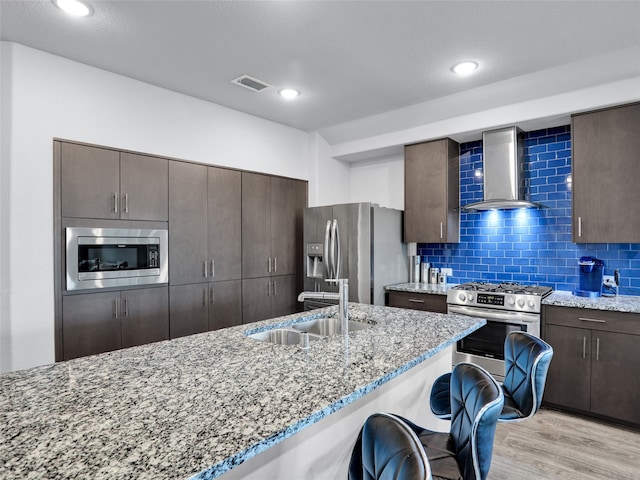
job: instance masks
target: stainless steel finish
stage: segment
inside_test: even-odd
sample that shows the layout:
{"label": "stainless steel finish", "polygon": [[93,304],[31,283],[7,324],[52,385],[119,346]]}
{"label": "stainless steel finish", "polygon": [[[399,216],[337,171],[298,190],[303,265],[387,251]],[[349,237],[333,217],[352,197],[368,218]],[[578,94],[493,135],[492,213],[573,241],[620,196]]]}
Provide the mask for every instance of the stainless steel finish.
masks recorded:
{"label": "stainless steel finish", "polygon": [[600,343],[600,339],[598,336],[596,339],[596,360],[599,361],[599,357]]}
{"label": "stainless steel finish", "polygon": [[202,305],[205,306],[207,305],[207,292],[206,288],[203,288],[202,291]]}
{"label": "stainless steel finish", "polygon": [[[292,325],[292,328],[303,332],[325,336],[330,336],[337,335],[342,333],[340,319],[333,317],[322,317],[308,322],[305,322]],[[348,331],[352,332],[371,328],[372,325],[367,323],[352,321],[348,320]]]}
{"label": "stainless steel finish", "polygon": [[[277,328],[249,335],[247,336],[257,340],[264,341],[279,345],[291,345],[300,346],[302,337],[305,333],[296,330],[291,328]],[[310,342],[322,338],[320,335],[316,335],[307,333],[306,334]]]}
{"label": "stainless steel finish", "polygon": [[410,272],[411,274],[410,278],[410,282],[418,283],[420,281],[421,263],[421,257],[417,255],[413,255],[415,256],[411,256],[410,264],[411,264]]}
{"label": "stainless steel finish", "polygon": [[210,262],[210,274],[211,278],[214,278],[215,276],[215,262],[213,258]]}
{"label": "stainless steel finish", "polygon": [[339,293],[331,292],[303,292],[299,294],[298,299],[299,303],[309,299],[324,300],[326,299],[338,300],[339,304],[339,316],[342,327],[342,332],[348,333],[348,319],[349,315],[348,311],[349,293],[349,279],[327,279],[326,282],[338,284]]}
{"label": "stainless steel finish", "polygon": [[215,292],[214,287],[211,287],[209,290],[209,302],[211,305],[215,304]]}
{"label": "stainless steel finish", "polygon": [[484,318],[488,320],[503,322],[507,322],[511,324],[527,325],[527,331],[532,334],[538,337],[540,336],[540,316],[537,314],[533,314],[522,312],[511,312],[497,311],[486,308],[448,305],[448,313]]}
{"label": "stainless steel finish", "polygon": [[587,338],[585,337],[587,336],[583,337],[583,345],[582,358],[585,359],[586,357],[586,344]]}
{"label": "stainless steel finish", "polygon": [[421,283],[426,284],[428,284],[430,280],[429,276],[429,272],[430,264],[426,262],[422,262],[424,263],[421,263],[421,270],[420,279]]}
{"label": "stainless steel finish", "polygon": [[483,201],[467,205],[462,208],[471,211],[478,210],[528,208],[532,208],[541,206],[525,199],[525,186],[522,175],[522,160],[524,149],[522,131],[518,128],[513,126],[490,131],[483,132],[483,167],[484,197]]}
{"label": "stainless steel finish", "polygon": [[581,237],[582,235],[582,220],[580,216],[578,218],[578,237]]}
{"label": "stainless steel finish", "polygon": [[268,280],[266,285],[267,287],[267,296],[270,297],[271,295],[271,282],[269,281]]}
{"label": "stainless steel finish", "polygon": [[114,298],[112,302],[112,319],[113,317],[116,321],[118,318],[118,309],[119,311],[118,299]]}
{"label": "stainless steel finish", "polygon": [[129,213],[128,204],[128,193],[126,193],[123,195],[124,199],[124,213]]}
{"label": "stainless steel finish", "polygon": [[599,319],[595,319],[589,318],[579,317],[579,320],[582,321],[598,323],[606,323],[606,320]]}
{"label": "stainless steel finish", "polygon": [[300,344],[300,348],[303,349],[308,349],[310,346],[310,337],[308,332],[302,332],[301,337]]}
{"label": "stainless steel finish", "polygon": [[432,284],[436,284],[438,283],[439,269],[437,268],[432,267],[430,270],[430,283]]}
{"label": "stainless steel finish", "polygon": [[[384,305],[385,299],[384,285],[406,282],[409,275],[409,259],[406,249],[406,244],[402,243],[402,211],[384,208],[367,203],[356,203],[320,207],[306,208],[304,214],[304,243],[307,247],[305,262],[307,273],[304,278],[304,292],[330,291],[335,293],[338,287],[327,285],[323,280],[339,278],[349,278],[349,301]],[[323,270],[323,277],[313,275],[313,265]],[[320,246],[323,250],[309,250],[311,246]]]}
{"label": "stainless steel finish", "polygon": [[525,312],[537,314],[541,313],[541,303],[542,297],[530,295],[505,293],[499,295],[504,296],[504,305],[501,306],[497,305],[484,306],[483,304],[479,304],[477,298],[477,293],[487,293],[491,294],[491,292],[464,292],[454,287],[447,292],[447,303],[451,304],[472,306],[482,308],[488,308],[492,311]]}
{"label": "stainless steel finish", "polygon": [[268,257],[268,273],[271,273],[272,272],[272,268],[271,257]]}
{"label": "stainless steel finish", "polygon": [[274,257],[273,264],[274,262],[274,273],[277,273],[277,257]]}
{"label": "stainless steel finish", "polygon": [[113,196],[113,208],[114,213],[118,213],[118,192],[115,192]]}
{"label": "stainless steel finish", "polygon": [[208,277],[207,262],[208,261],[204,260],[202,266],[202,273],[204,278],[206,278]]}
{"label": "stainless steel finish", "polygon": [[123,318],[126,318],[128,315],[128,302],[127,297],[124,297],[123,302]]}
{"label": "stainless steel finish", "polygon": [[[168,283],[168,231],[164,229],[135,229],[66,227],[66,290],[74,290],[159,284]],[[160,257],[157,268],[133,270],[78,272],[78,245],[102,245],[119,243],[135,245],[158,244],[160,251]]]}
{"label": "stainless steel finish", "polygon": [[277,281],[274,280],[273,283],[273,296],[277,296]]}
{"label": "stainless steel finish", "polygon": [[441,272],[438,276],[438,284],[442,286],[446,286],[447,282],[447,275],[442,273]]}
{"label": "stainless steel finish", "polygon": [[440,222],[440,238],[442,239],[444,235],[443,230],[443,222]]}
{"label": "stainless steel finish", "polygon": [[420,304],[424,303],[424,300],[422,300],[410,298],[408,301],[412,303],[418,303]]}

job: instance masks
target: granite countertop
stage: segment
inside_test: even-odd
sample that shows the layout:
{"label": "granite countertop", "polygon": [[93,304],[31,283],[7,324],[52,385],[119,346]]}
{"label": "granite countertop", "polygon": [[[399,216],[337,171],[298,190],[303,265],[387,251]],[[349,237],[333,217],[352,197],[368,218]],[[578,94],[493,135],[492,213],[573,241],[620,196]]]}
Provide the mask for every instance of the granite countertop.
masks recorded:
{"label": "granite countertop", "polygon": [[483,319],[350,303],[350,318],[374,324],[371,328],[351,333],[347,352],[341,336],[312,341],[309,350],[257,341],[244,335],[313,317],[337,314],[337,306],[269,320],[10,373],[0,376],[0,478],[5,479],[156,479],[213,478],[336,411],[430,357],[486,323]]}
{"label": "granite countertop", "polygon": [[566,291],[555,291],[542,300],[542,304],[547,305],[602,310],[632,313],[640,313],[640,296],[632,296],[620,295],[612,297],[605,297],[591,298],[575,296],[570,292]]}
{"label": "granite countertop", "polygon": [[385,291],[393,291],[417,293],[427,294],[446,295],[449,289],[456,284],[448,284],[444,286],[436,284],[412,283],[400,283],[385,286]]}

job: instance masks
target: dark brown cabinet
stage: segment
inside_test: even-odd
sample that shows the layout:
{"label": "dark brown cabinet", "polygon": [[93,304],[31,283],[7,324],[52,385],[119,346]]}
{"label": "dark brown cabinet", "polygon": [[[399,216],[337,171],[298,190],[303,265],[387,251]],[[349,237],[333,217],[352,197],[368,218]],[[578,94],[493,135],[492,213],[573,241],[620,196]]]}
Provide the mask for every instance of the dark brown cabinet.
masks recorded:
{"label": "dark brown cabinet", "polygon": [[549,369],[544,395],[544,402],[567,409],[579,411],[633,425],[640,425],[640,332],[640,314],[571,308],[544,306],[544,338],[554,349],[554,356]]}
{"label": "dark brown cabinet", "polygon": [[174,338],[242,324],[242,286],[240,280],[226,281],[214,282],[207,284],[194,284],[171,286],[169,290],[170,294],[170,337]]}
{"label": "dark brown cabinet", "polygon": [[459,145],[450,138],[405,146],[405,205],[404,242],[439,243],[459,243]]}
{"label": "dark brown cabinet", "polygon": [[629,206],[640,204],[640,189],[638,185],[640,173],[640,103],[572,116],[572,167],[573,211],[573,242],[578,243],[640,243],[640,216],[627,214]]}
{"label": "dark brown cabinet", "polygon": [[388,292],[388,306],[403,308],[426,311],[441,313],[447,313],[446,295],[392,291]]}
{"label": "dark brown cabinet", "polygon": [[157,288],[137,289],[77,295],[63,296],[62,306],[63,356],[64,360],[169,339],[168,294],[166,286]]}
{"label": "dark brown cabinet", "polygon": [[95,218],[131,220],[151,220],[166,221],[168,217],[168,160],[159,158],[96,147],[61,142],[61,208],[63,217]]}
{"label": "dark brown cabinet", "polygon": [[296,312],[299,308],[297,300],[297,296],[299,292],[297,286],[297,277],[294,275],[280,275],[280,276],[245,279],[242,282],[243,318],[243,323],[249,323],[274,317],[290,314]]}
{"label": "dark brown cabinet", "polygon": [[302,256],[302,233],[303,211],[307,204],[307,182],[279,177],[243,172],[242,179],[242,278],[253,278],[280,275],[298,274]]}

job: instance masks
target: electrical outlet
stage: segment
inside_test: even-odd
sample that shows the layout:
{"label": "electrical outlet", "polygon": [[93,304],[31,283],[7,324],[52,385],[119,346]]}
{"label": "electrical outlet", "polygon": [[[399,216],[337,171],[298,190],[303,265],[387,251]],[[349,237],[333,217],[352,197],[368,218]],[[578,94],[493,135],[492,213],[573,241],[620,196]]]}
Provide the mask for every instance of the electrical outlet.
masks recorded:
{"label": "electrical outlet", "polygon": [[452,269],[453,268],[441,268],[440,273],[441,273],[445,275],[450,277],[453,276]]}
{"label": "electrical outlet", "polygon": [[603,284],[607,286],[614,287],[616,286],[615,280],[613,275],[604,275],[603,278]]}

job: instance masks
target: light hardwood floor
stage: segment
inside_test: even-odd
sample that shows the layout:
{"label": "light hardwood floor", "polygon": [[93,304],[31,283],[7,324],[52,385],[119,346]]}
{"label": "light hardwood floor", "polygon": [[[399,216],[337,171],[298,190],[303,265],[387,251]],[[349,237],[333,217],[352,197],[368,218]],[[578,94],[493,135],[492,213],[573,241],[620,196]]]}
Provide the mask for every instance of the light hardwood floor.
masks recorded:
{"label": "light hardwood floor", "polygon": [[533,418],[517,423],[499,423],[497,428],[492,462],[488,480],[543,480],[547,479],[578,480],[628,479],[633,480],[640,480],[640,433],[630,430],[551,410],[541,409]]}

